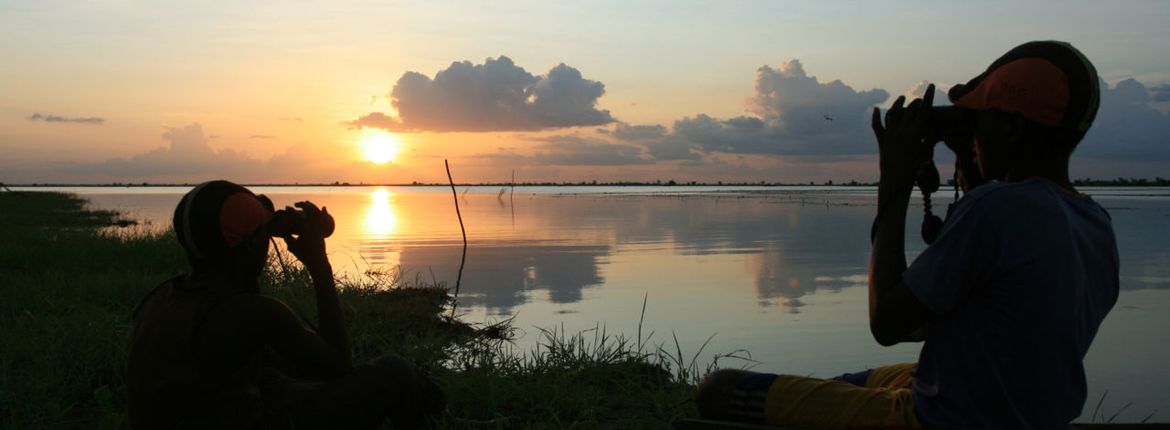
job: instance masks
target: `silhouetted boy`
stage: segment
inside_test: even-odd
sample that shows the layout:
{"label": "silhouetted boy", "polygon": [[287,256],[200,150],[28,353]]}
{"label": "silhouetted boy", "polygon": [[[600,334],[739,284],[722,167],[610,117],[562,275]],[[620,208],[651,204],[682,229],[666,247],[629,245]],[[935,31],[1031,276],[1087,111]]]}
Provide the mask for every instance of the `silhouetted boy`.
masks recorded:
{"label": "silhouetted boy", "polygon": [[[301,321],[284,303],[260,293],[258,279],[267,262],[269,235],[266,227],[273,216],[272,202],[228,181],[212,181],[198,185],[185,195],[174,211],[174,229],[187,254],[193,272],[162,283],[146,297],[134,312],[134,328],[127,373],[130,421],[135,429],[255,428],[372,428],[389,418],[396,425],[410,428],[422,424],[425,416],[437,413],[444,407],[442,392],[423,374],[399,358],[390,356],[353,367],[349,344],[322,233],[314,221],[329,215],[308,202],[297,203],[307,220],[299,237],[283,236],[289,250],[306,266],[315,287],[320,329],[318,334]],[[294,369],[297,380],[284,375]]]}
{"label": "silhouetted boy", "polygon": [[1068,159],[1096,116],[1099,81],[1093,65],[1066,42],[1029,42],[1007,52],[978,77],[947,92],[954,104],[967,112],[980,176],[992,181],[972,190],[954,206],[936,240],[907,268],[904,249],[904,225],[915,176],[935,142],[927,140],[934,89],[904,107],[900,96],[886,114],[884,126],[877,108],[873,115],[873,128],[879,144],[881,174],[870,271],[869,312],[872,335],[882,345],[925,340],[918,363],[888,366],[827,380],[732,370],[715,371],[701,384],[698,402],[704,417],[818,428],[1063,428],[1081,413],[1087,392],[1082,361],[1102,321],[1118,297],[1118,254],[1109,216],[1095,201],[1073,189],[1068,176]]}

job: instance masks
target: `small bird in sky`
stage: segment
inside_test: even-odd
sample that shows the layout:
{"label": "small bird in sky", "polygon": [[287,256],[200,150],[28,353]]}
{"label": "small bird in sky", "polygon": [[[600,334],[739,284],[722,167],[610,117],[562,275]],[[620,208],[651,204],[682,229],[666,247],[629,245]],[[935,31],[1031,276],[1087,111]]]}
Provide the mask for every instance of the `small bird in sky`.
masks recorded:
{"label": "small bird in sky", "polygon": [[824,114],[824,119],[827,121],[831,121],[835,120],[831,116],[826,114],[825,116]]}

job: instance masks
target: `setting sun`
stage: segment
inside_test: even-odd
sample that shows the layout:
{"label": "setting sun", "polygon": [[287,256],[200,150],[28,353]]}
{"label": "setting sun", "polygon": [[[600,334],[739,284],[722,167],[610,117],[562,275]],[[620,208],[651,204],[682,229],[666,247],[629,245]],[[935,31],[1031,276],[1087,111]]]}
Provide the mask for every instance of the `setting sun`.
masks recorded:
{"label": "setting sun", "polygon": [[395,161],[400,150],[401,145],[397,137],[391,134],[380,131],[367,130],[362,136],[361,143],[363,154],[366,160],[378,164],[383,164]]}

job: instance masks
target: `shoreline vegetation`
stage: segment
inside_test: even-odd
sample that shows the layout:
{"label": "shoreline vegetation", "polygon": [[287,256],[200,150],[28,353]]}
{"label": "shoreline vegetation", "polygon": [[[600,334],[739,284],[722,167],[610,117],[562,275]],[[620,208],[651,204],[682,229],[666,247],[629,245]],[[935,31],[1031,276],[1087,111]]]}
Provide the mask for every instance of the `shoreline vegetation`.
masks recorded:
{"label": "shoreline vegetation", "polygon": [[[600,182],[595,180],[572,182],[504,182],[454,183],[453,186],[472,186],[497,187],[504,186],[527,187],[592,186],[605,187],[640,186],[700,186],[705,187],[738,186],[780,187],[797,186],[877,187],[879,182],[866,182],[853,180],[798,183],[774,182],[761,181],[755,182],[719,182],[677,181],[670,179],[649,182],[631,181]],[[332,186],[349,187],[380,186],[403,187],[445,187],[451,184],[441,182],[431,183],[416,182],[404,183],[355,183],[337,181],[318,183],[252,183],[240,185],[252,187],[321,187]],[[1158,177],[1152,179],[1144,178],[1118,178],[1111,179],[1098,179],[1088,178],[1074,179],[1071,183],[1075,186],[1108,187],[1170,187],[1170,179]],[[9,187],[190,187],[197,184],[188,183],[112,182],[110,183],[82,183],[78,184],[54,183],[0,184]],[[952,186],[954,181],[948,178],[943,185]]]}
{"label": "shoreline vegetation", "polygon": [[[509,319],[492,325],[469,324],[450,316],[454,301],[445,286],[417,277],[409,279],[396,269],[337,280],[356,363],[394,352],[430,372],[448,394],[449,409],[437,423],[437,428],[667,428],[673,420],[698,416],[692,397],[698,378],[726,355],[717,355],[710,366],[700,368],[701,350],[684,354],[677,341],[657,342],[639,331],[636,338],[607,332],[603,325],[578,333],[566,333],[563,328],[542,329],[537,347],[522,352],[508,341],[514,334]],[[128,232],[111,227],[125,222],[116,211],[91,210],[84,199],[72,194],[49,192],[0,192],[0,280],[5,296],[0,302],[0,319],[0,428],[127,428],[127,396],[123,381],[131,328],[130,313],[145,294],[156,285],[188,269],[181,250],[172,232]],[[262,278],[262,291],[287,303],[310,324],[315,324],[313,291],[306,271],[290,257],[274,254]]]}

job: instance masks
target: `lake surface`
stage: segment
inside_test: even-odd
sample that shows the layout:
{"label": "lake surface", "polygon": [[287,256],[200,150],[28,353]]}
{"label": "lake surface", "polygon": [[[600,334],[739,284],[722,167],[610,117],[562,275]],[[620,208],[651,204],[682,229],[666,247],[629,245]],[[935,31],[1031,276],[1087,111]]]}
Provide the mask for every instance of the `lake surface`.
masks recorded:
{"label": "lake surface", "polygon": [[[748,350],[756,370],[826,377],[888,363],[917,360],[918,344],[882,348],[870,338],[866,314],[870,224],[876,208],[874,189],[849,187],[518,187],[512,192],[495,187],[458,187],[458,201],[470,243],[458,298],[458,310],[468,322],[491,322],[511,317],[525,335],[517,343],[518,349],[530,348],[542,328],[562,328],[569,333],[603,326],[607,332],[636,337],[644,299],[647,303],[641,331],[673,351],[675,335],[685,356],[691,357],[708,338],[715,335],[697,357],[704,366],[716,353]],[[1087,420],[1107,389],[1102,412],[1125,421],[1170,419],[1170,188],[1084,188],[1112,214],[1121,256],[1121,296],[1085,359],[1090,390],[1082,420]],[[463,246],[451,190],[444,187],[253,187],[281,206],[307,199],[327,207],[337,220],[337,232],[327,241],[334,268],[346,276],[360,276],[368,270],[401,270],[407,279],[436,280],[454,287]],[[174,206],[187,188],[147,187],[79,187],[62,189],[89,198],[96,207],[122,210],[149,228],[168,228]],[[922,209],[916,198],[907,230],[916,236]],[[907,238],[909,259],[925,247],[915,236]],[[935,213],[943,214],[950,198],[935,196]],[[723,366],[740,367],[751,363],[724,359]]]}

